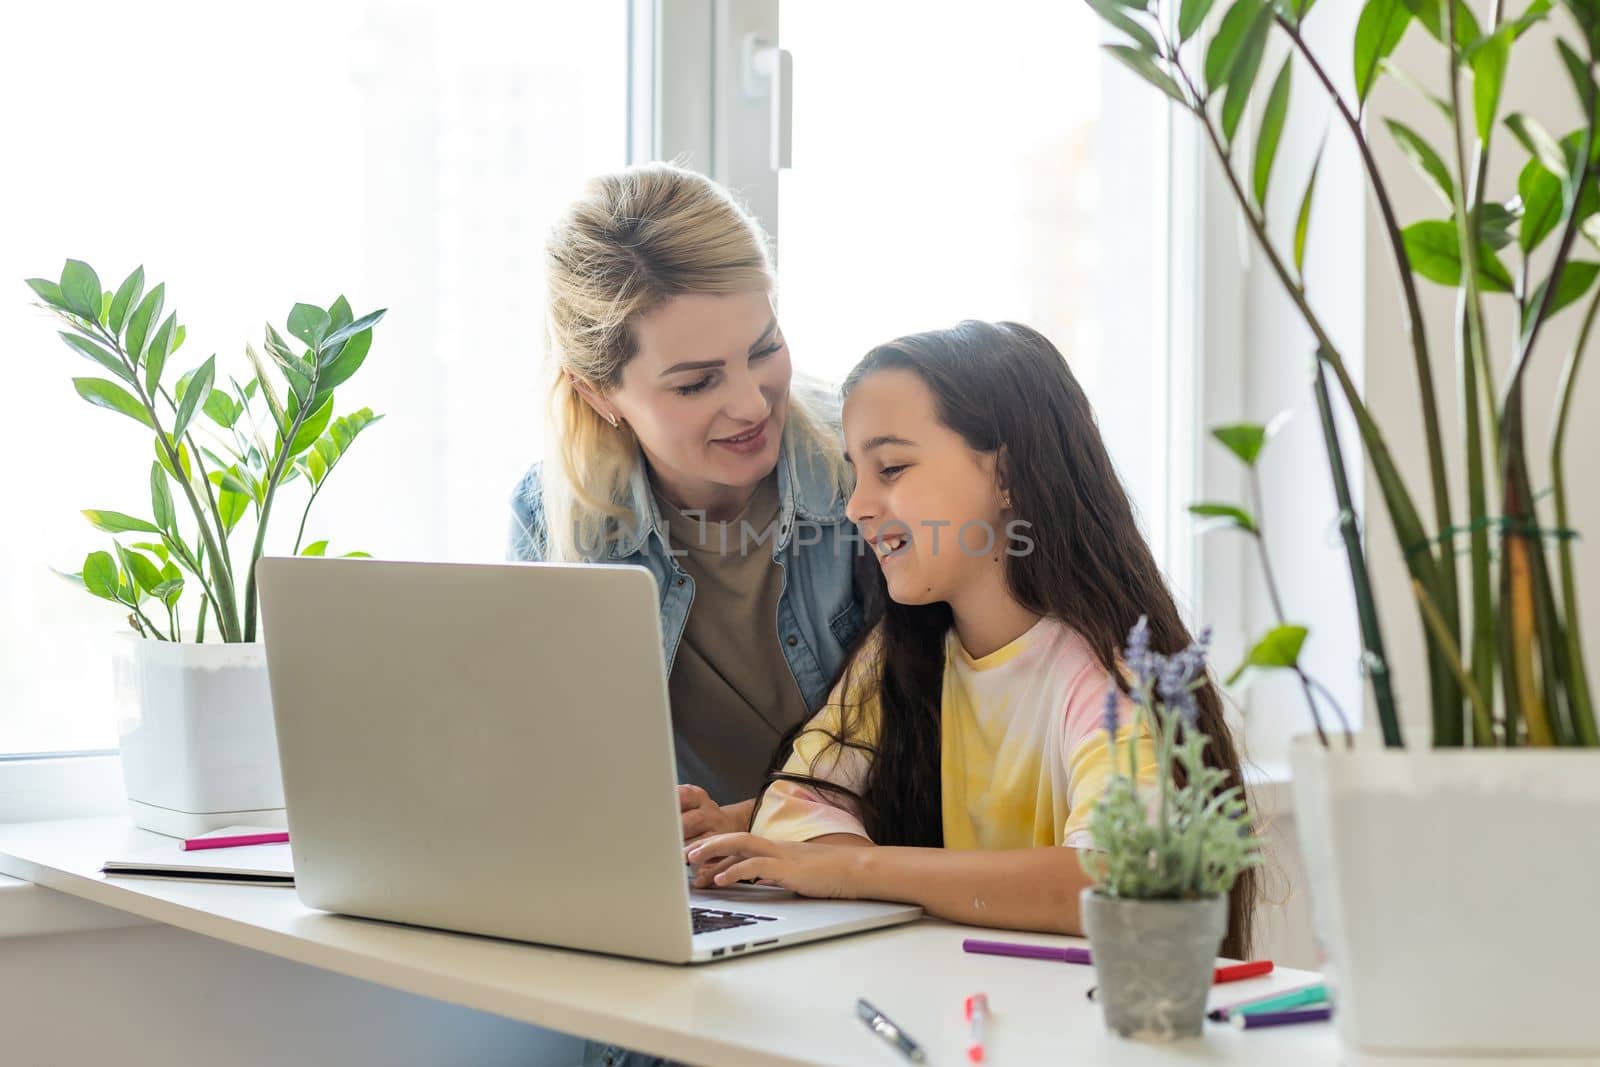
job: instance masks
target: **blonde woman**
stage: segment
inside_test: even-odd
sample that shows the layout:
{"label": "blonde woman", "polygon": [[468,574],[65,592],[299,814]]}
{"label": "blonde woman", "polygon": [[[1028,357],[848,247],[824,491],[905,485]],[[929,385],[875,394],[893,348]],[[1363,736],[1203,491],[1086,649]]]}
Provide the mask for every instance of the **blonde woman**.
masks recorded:
{"label": "blonde woman", "polygon": [[837,409],[816,390],[792,388],[791,358],[772,301],[774,281],[762,231],[724,190],[697,173],[655,163],[596,178],[554,228],[546,248],[553,440],[546,461],[527,472],[512,497],[511,558],[638,564],[657,579],[686,840],[744,829],[778,739],[821,705],[864,616],[854,573],[862,552],[843,511],[849,484],[837,432]]}

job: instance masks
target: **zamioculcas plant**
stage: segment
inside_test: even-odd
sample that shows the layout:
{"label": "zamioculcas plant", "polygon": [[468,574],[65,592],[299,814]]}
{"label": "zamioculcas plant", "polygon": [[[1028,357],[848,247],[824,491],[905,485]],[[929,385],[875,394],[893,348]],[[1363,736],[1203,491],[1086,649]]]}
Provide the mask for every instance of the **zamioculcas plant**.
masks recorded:
{"label": "zamioculcas plant", "polygon": [[[199,591],[192,640],[204,641],[209,620],[225,643],[256,641],[258,617],[254,571],[283,486],[298,479],[305,487],[293,553],[322,556],[326,540],[302,547],[306,520],[327,479],[361,431],[381,418],[365,408],[335,418],[334,391],[361,368],[383,309],[356,318],[342,295],[326,308],[297,303],[287,317],[287,332],[305,347],[297,349],[269,323],[265,330],[266,360],[246,346],[251,371],[245,382],[219,381],[215,355],[172,380],[170,362],[186,336],[173,311],[164,315],[164,285],[145,290],[142,266],[113,291],[103,290],[96,272],[86,263],[68,259],[58,281],[28,279],[41,304],[68,327],[59,334],[68,347],[99,366],[105,375],[73,378],[77,393],[90,403],[125,416],[151,433],[154,452],[149,481],[150,518],[104,510],[85,510],[89,522],[109,534],[141,535],[144,540],[125,545],[113,537],[112,552],[93,551],[76,574],[64,575],[94,595],[128,608],[130,625],[141,635],[158,640],[184,640],[178,605],[191,580]],[[232,538],[247,515],[254,516],[247,554],[235,556]]]}
{"label": "zamioculcas plant", "polygon": [[[1315,0],[1227,0],[1210,34],[1202,34],[1215,0],[1088,0],[1099,15],[1128,38],[1108,50],[1197,121],[1267,262],[1315,337],[1313,384],[1357,606],[1366,672],[1386,745],[1402,744],[1390,669],[1335,426],[1333,388],[1351,412],[1407,569],[1426,641],[1434,745],[1600,745],[1579,617],[1563,449],[1578,371],[1600,304],[1600,262],[1574,256],[1580,240],[1600,247],[1596,59],[1600,49],[1600,0],[1536,0],[1514,13],[1495,0],[1486,24],[1461,0],[1366,0],[1354,36],[1354,99],[1342,95],[1301,31]],[[1278,144],[1289,118],[1291,78],[1297,65],[1314,79],[1358,153],[1399,274],[1428,461],[1428,493],[1421,507],[1307,293],[1304,258],[1319,159],[1312,164],[1290,225],[1270,225],[1266,205]],[[1389,119],[1383,127],[1441,198],[1441,218],[1399,220],[1363,118],[1370,91],[1385,73],[1421,92],[1441,120],[1426,132]],[[1574,35],[1556,40],[1553,56],[1570,78],[1582,122],[1559,136],[1529,114],[1500,114],[1505,75],[1524,31],[1556,16]],[[1576,304],[1583,321],[1552,400],[1553,426],[1546,463],[1551,509],[1547,520],[1535,508],[1543,492],[1525,434],[1528,374],[1549,319]],[[1435,383],[1418,279],[1457,290],[1459,313],[1448,338],[1457,355],[1454,384]],[[1416,24],[1439,44],[1445,92],[1434,94],[1394,67],[1389,58]],[[1452,500],[1438,409],[1459,395],[1465,507]],[[1250,654],[1259,666],[1294,667],[1303,634],[1279,625]],[[1490,189],[1491,151],[1521,150],[1515,188]],[[1253,518],[1244,508],[1207,503],[1198,512],[1250,531]],[[1490,347],[1492,336],[1509,337],[1509,374],[1497,382]],[[1269,83],[1257,79],[1273,40],[1284,41],[1286,56]],[[1240,130],[1249,100],[1263,96],[1252,152]],[[1504,316],[1510,329],[1491,329],[1491,315]]]}

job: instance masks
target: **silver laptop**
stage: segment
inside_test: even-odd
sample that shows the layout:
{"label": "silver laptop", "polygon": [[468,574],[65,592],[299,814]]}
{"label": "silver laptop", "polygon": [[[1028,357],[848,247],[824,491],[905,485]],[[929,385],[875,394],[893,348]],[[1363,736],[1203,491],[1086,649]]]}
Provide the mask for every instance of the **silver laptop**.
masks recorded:
{"label": "silver laptop", "polygon": [[265,642],[299,897],[310,907],[359,916],[668,962],[702,962],[914,920],[919,908],[885,903],[812,900],[757,885],[703,893],[687,886],[655,580],[642,567],[545,564],[436,564],[313,558],[263,558],[258,565]]}

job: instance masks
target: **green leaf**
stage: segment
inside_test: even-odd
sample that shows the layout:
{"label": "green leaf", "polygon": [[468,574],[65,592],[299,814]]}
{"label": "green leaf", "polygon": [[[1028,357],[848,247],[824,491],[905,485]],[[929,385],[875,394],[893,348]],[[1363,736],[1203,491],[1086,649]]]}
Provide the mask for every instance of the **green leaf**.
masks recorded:
{"label": "green leaf", "polygon": [[1525,255],[1540,244],[1554,229],[1559,222],[1563,211],[1563,188],[1561,179],[1544,168],[1537,159],[1532,159],[1523,167],[1518,180],[1518,193],[1523,206],[1523,216],[1519,233],[1519,247]]}
{"label": "green leaf", "polygon": [[192,478],[191,458],[187,447],[181,442],[173,443],[173,438],[169,435],[161,435],[166,437],[167,443],[173,446],[177,454],[182,473],[173,469],[159,437],[151,441],[158,461],[169,476],[183,484],[189,483]]}
{"label": "green leaf", "polygon": [[[1414,273],[1444,286],[1455,287],[1461,284],[1461,260],[1456,226],[1454,222],[1443,220],[1427,220],[1412,224],[1401,233]],[[1509,272],[1487,244],[1480,244],[1478,285],[1485,292],[1512,292],[1512,281]]]}
{"label": "green leaf", "polygon": [[1286,57],[1270,93],[1268,102],[1262,116],[1255,155],[1253,174],[1253,191],[1258,206],[1265,210],[1267,192],[1275,156],[1288,110],[1291,86],[1292,55]]}
{"label": "green leaf", "polygon": [[114,541],[113,548],[117,558],[121,564],[117,599],[131,606],[136,605],[145,598],[133,575],[133,570],[127,551],[118,543]]}
{"label": "green leaf", "polygon": [[125,341],[126,350],[129,357],[136,366],[142,358],[145,344],[152,323],[158,321],[164,305],[164,282],[151,289],[130,315],[128,320]]}
{"label": "green leaf", "polygon": [[1139,51],[1151,56],[1160,55],[1161,50],[1153,34],[1127,11],[1112,0],[1087,0],[1090,7],[1104,20],[1129,37]]}
{"label": "green leaf", "polygon": [[300,552],[301,556],[318,557],[324,556],[329,542],[326,540],[319,540],[308,545]]}
{"label": "green leaf", "polygon": [[85,589],[92,594],[103,599],[115,600],[119,577],[117,563],[110,554],[103,551],[97,551],[89,554],[85,559],[82,572],[82,579]]}
{"label": "green leaf", "polygon": [[1276,627],[1263,636],[1252,649],[1244,661],[1226,678],[1226,684],[1233,685],[1245,670],[1252,667],[1270,669],[1291,668],[1298,665],[1298,657],[1309,632],[1306,627],[1290,624]]}
{"label": "green leaf", "polygon": [[317,306],[298,302],[292,309],[287,321],[287,327],[290,334],[305,343],[308,347],[315,349],[321,344],[330,327],[330,317],[328,312]]}
{"label": "green leaf", "polygon": [[116,384],[102,379],[84,378],[74,378],[73,383],[78,394],[92,404],[121,413],[154,430],[154,425],[147,411],[133,396]]}
{"label": "green leaf", "polygon": [[[318,390],[324,392],[333,390],[353,376],[363,363],[370,349],[373,337],[370,329],[354,335],[336,347],[335,353],[324,367],[319,378]],[[1153,62],[1146,60],[1148,67],[1165,78]],[[1172,89],[1176,89],[1176,85],[1166,78]]]}
{"label": "green leaf", "polygon": [[336,330],[353,321],[353,315],[350,305],[344,296],[340,294],[328,308],[330,328]]}
{"label": "green leaf", "polygon": [[[1444,42],[1444,17],[1443,0],[1404,0],[1406,7],[1436,41]],[[1461,0],[1454,0],[1456,48],[1464,54],[1483,36],[1478,21],[1469,6]]]}
{"label": "green leaf", "polygon": [[189,384],[178,406],[173,432],[174,437],[182,437],[195,412],[202,406],[212,390],[215,370],[215,356],[213,355],[202,364]]}
{"label": "green leaf", "polygon": [[1248,467],[1254,467],[1270,435],[1268,427],[1254,423],[1239,423],[1219,426],[1212,429],[1211,436],[1223,445]]}
{"label": "green leaf", "polygon": [[1595,105],[1596,86],[1592,70],[1588,61],[1578,55],[1565,41],[1558,38],[1556,44],[1580,103],[1582,114],[1592,114]]}
{"label": "green leaf", "polygon": [[1236,56],[1245,38],[1257,22],[1262,6],[1261,0],[1234,0],[1221,22],[1207,49],[1204,65],[1204,74],[1207,91],[1213,94],[1225,87]]}
{"label": "green leaf", "polygon": [[353,552],[343,553],[340,558],[353,559],[369,559],[373,558],[370,553],[363,551],[351,551]]}
{"label": "green leaf", "polygon": [[1440,156],[1424,139],[1408,126],[1396,120],[1385,118],[1385,124],[1401,149],[1427,179],[1448,207],[1454,204],[1454,182],[1446,165]]}
{"label": "green leaf", "polygon": [[169,609],[175,606],[180,598],[186,581],[180,576],[175,578],[165,578],[155,587],[151,591],[153,596],[162,601]]}
{"label": "green leaf", "polygon": [[325,454],[320,450],[325,440],[319,438],[316,447],[306,455],[306,471],[314,486],[319,486],[326,477],[331,465]]}
{"label": "green leaf", "polygon": [[1317,176],[1326,141],[1324,136],[1324,141],[1319,145],[1301,201],[1296,221],[1293,244],[1293,256],[1297,274],[1304,275],[1304,258],[1307,241],[1310,217]]}
{"label": "green leaf", "polygon": [[220,389],[214,388],[202,405],[202,410],[215,422],[225,428],[232,428],[244,412],[243,405],[230,397]]}
{"label": "green leaf", "polygon": [[1266,43],[1273,20],[1271,9],[1263,5],[1259,8],[1257,16],[1239,47],[1234,63],[1227,75],[1227,87],[1221,115],[1221,124],[1226,140],[1231,143],[1251,93],[1264,53]]}
{"label": "green leaf", "polygon": [[1493,201],[1487,201],[1474,211],[1475,228],[1484,244],[1498,252],[1512,242],[1511,228],[1521,216],[1521,202],[1515,198],[1509,203],[1504,205]]}
{"label": "green leaf", "polygon": [[108,533],[136,532],[158,534],[163,531],[151,522],[114,511],[89,509],[81,512],[96,528]]}
{"label": "green leaf", "polygon": [[97,275],[89,265],[81,261],[69,259],[64,265],[59,284],[63,302],[71,312],[85,319],[98,321],[103,303],[103,292]]}
{"label": "green leaf", "polygon": [[148,551],[160,559],[164,565],[163,573],[165,574],[169,558],[169,550],[165,544],[150,542],[134,542],[131,547],[144,551]]}
{"label": "green leaf", "polygon": [[245,496],[252,499],[256,496],[256,491],[250,480],[236,464],[217,470],[210,471],[210,477],[213,482],[225,489]]}
{"label": "green leaf", "polygon": [[66,304],[58,283],[50,280],[39,278],[26,279],[26,284],[47,304],[55,308],[65,310]]}
{"label": "green leaf", "polygon": [[1354,48],[1355,87],[1358,103],[1363,105],[1380,72],[1380,62],[1394,52],[1411,20],[1411,12],[1402,0],[1367,0],[1358,22]]}
{"label": "green leaf", "polygon": [[[1563,270],[1550,307],[1544,315],[1546,320],[1585,295],[1600,275],[1600,263],[1578,260],[1570,260]],[[1548,284],[1548,278],[1538,286],[1526,306],[1523,325],[1524,333],[1543,301]]]}
{"label": "green leaf", "polygon": [[[1131,46],[1119,45],[1104,45],[1105,49],[1132,71],[1179,103],[1187,105],[1181,89],[1157,64],[1150,56]],[[329,372],[346,360],[348,348],[329,367]],[[355,371],[353,365],[342,377],[346,378]],[[354,347],[356,341],[352,340],[350,348]],[[358,358],[354,366],[360,366]],[[364,350],[359,358],[366,356]]]}
{"label": "green leaf", "polygon": [[1470,61],[1473,74],[1474,103],[1477,135],[1481,141],[1488,141],[1498,108],[1506,69],[1510,56],[1511,28],[1506,27],[1484,39]]}
{"label": "green leaf", "polygon": [[119,336],[129,311],[136,305],[143,291],[144,275],[141,265],[125,280],[114,295],[109,312],[107,325],[114,336]]}
{"label": "green leaf", "polygon": [[175,312],[172,312],[163,322],[150,339],[148,349],[145,354],[146,382],[146,391],[153,396],[157,393],[158,386],[165,362],[172,350],[176,325]]}
{"label": "green leaf", "polygon": [[60,330],[59,335],[67,345],[82,355],[98,364],[122,380],[130,384],[134,384],[134,379],[121,359],[98,344],[80,335]]}
{"label": "green leaf", "polygon": [[144,592],[156,595],[155,590],[166,581],[160,571],[150,559],[135,551],[123,549],[121,554],[137,588]]}
{"label": "green leaf", "polygon": [[289,456],[295,456],[310,448],[327,427],[332,415],[333,396],[330,392],[324,401],[305,420],[289,448]]}
{"label": "green leaf", "polygon": [[1189,506],[1189,512],[1197,517],[1221,520],[1212,524],[1209,528],[1236,528],[1253,534],[1257,532],[1257,526],[1252,516],[1240,507],[1217,503],[1197,503]]}
{"label": "green leaf", "polygon": [[339,343],[373,327],[385,316],[387,309],[379,309],[335,329],[323,339],[323,347]]}
{"label": "green leaf", "polygon": [[224,488],[218,495],[218,509],[223,521],[225,530],[231,532],[247,512],[253,497],[249,495]]}
{"label": "green leaf", "polygon": [[1559,144],[1536,119],[1519,113],[1514,113],[1507,116],[1504,122],[1524,148],[1546,169],[1563,180],[1567,180],[1567,159]]}
{"label": "green leaf", "polygon": [[152,463],[150,478],[152,505],[155,524],[160,528],[169,532],[176,532],[176,512],[167,482],[167,476],[159,463]]}
{"label": "green leaf", "polygon": [[1186,42],[1198,31],[1214,4],[1215,0],[1182,0],[1180,7],[1178,25],[1180,43]]}

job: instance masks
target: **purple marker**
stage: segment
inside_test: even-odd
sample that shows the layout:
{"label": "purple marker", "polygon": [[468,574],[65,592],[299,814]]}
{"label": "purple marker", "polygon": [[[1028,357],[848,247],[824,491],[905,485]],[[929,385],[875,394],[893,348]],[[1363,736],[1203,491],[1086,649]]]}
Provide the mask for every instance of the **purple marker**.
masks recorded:
{"label": "purple marker", "polygon": [[1091,951],[1080,947],[1057,947],[975,939],[965,939],[962,948],[969,953],[986,954],[1078,964],[1092,964]]}
{"label": "purple marker", "polygon": [[1329,1021],[1332,1016],[1332,1008],[1324,1006],[1276,1012],[1261,1012],[1250,1014],[1232,1014],[1230,1021],[1238,1029],[1249,1029],[1303,1023]]}

